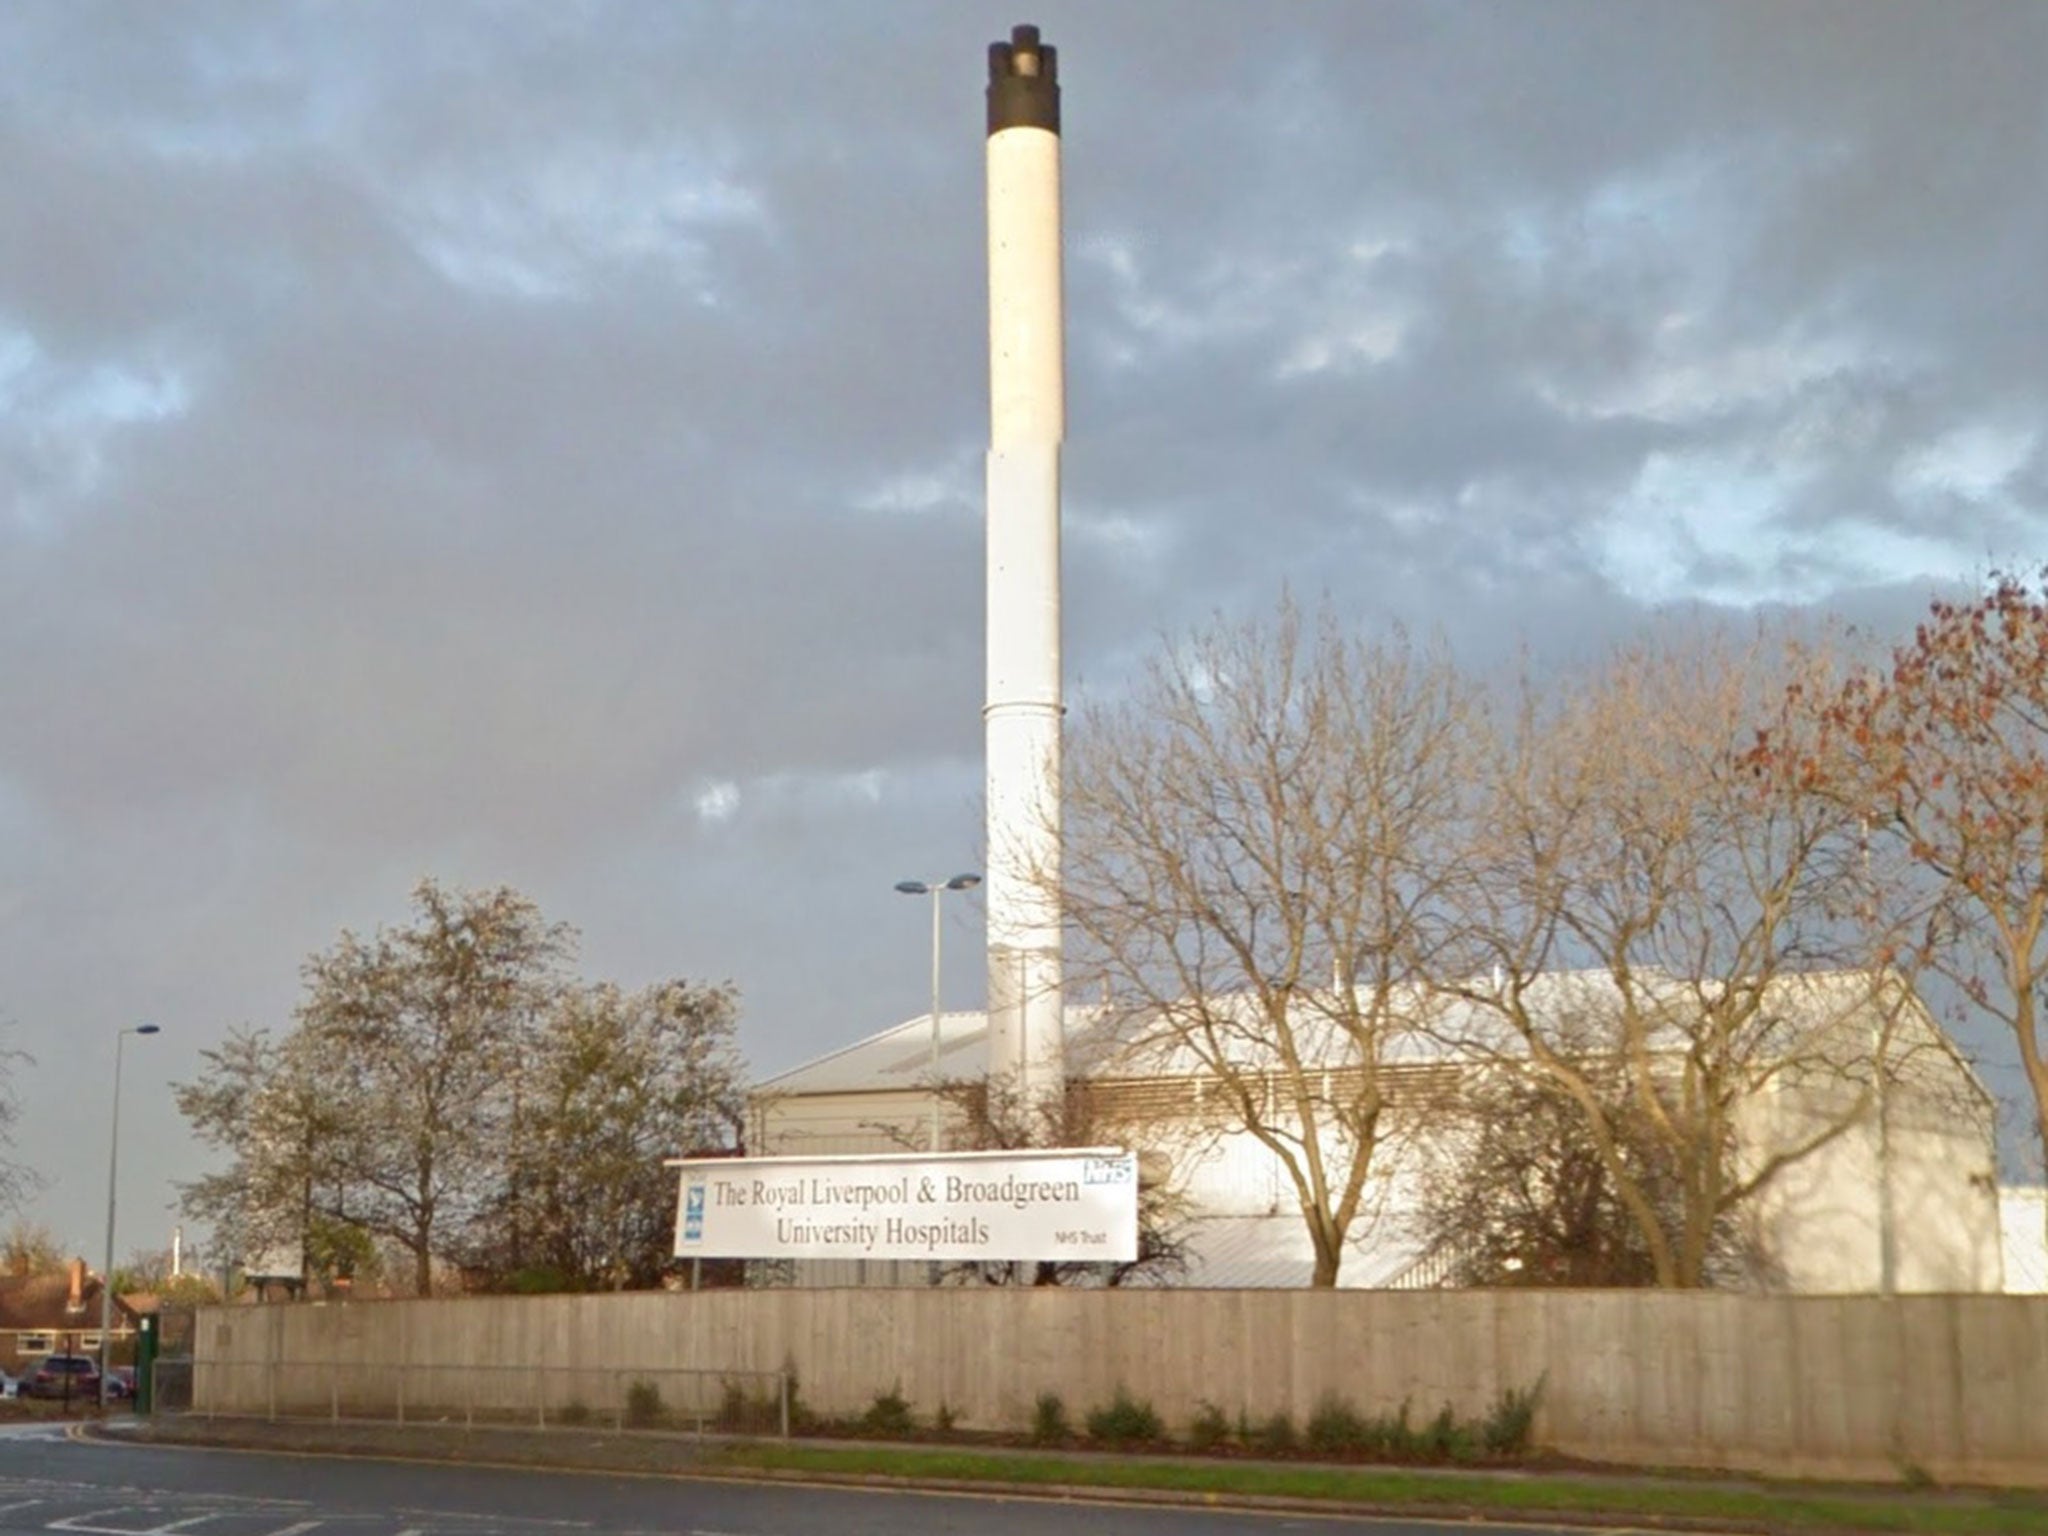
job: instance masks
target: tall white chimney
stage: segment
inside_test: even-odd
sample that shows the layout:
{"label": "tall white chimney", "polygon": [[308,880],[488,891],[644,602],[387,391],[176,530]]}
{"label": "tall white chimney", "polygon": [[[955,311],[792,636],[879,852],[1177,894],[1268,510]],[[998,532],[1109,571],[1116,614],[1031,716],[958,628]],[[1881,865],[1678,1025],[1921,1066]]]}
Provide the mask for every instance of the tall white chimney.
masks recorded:
{"label": "tall white chimney", "polygon": [[1026,1105],[1056,1104],[1064,1090],[1061,918],[1059,893],[1061,678],[1060,573],[1060,452],[1065,429],[1059,91],[1055,49],[1041,44],[1037,27],[1017,26],[1010,40],[990,45],[986,143],[989,282],[991,438],[987,464],[987,608],[986,779],[988,1002],[991,1085],[1017,1092]]}

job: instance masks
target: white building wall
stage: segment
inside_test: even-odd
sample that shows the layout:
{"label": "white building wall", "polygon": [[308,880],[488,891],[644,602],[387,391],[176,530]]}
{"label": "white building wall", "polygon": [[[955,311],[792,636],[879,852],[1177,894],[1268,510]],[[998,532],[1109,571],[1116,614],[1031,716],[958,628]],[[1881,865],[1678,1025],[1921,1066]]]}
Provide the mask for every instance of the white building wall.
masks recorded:
{"label": "white building wall", "polygon": [[1240,1216],[1270,1215],[1295,1204],[1294,1192],[1287,1184],[1278,1159],[1254,1138],[1241,1134],[1220,1136],[1189,1148],[1174,1160],[1175,1186],[1193,1209],[1206,1214]]}
{"label": "white building wall", "polygon": [[[1998,1292],[2005,1284],[2005,1251],[1989,1117],[1958,1112],[1957,1082],[1895,1087],[1886,1111],[1890,1131],[1889,1180],[1897,1254],[1896,1286],[1902,1292]],[[1167,1151],[1172,1183],[1194,1223],[1187,1234],[1198,1261],[1186,1279],[1191,1284],[1305,1283],[1307,1240],[1294,1187],[1274,1153],[1248,1134],[1191,1125],[1154,1125],[1144,1135],[1118,1138],[1140,1150]],[[1874,1114],[1777,1175],[1756,1203],[1754,1220],[1776,1270],[1759,1277],[1761,1284],[1805,1294],[1876,1292],[1880,1282],[1880,1164]],[[757,1104],[754,1149],[761,1155],[894,1152],[923,1146],[931,1100],[924,1092],[906,1091],[789,1096]],[[1354,1234],[1343,1278],[1355,1284],[1391,1284],[1414,1255],[1415,1220],[1432,1196],[1425,1117],[1389,1128]],[[1737,1122],[1742,1157],[1753,1160],[1810,1138],[1840,1105],[1786,1089],[1759,1098]],[[796,1266],[803,1285],[922,1284],[926,1265],[823,1260]],[[1259,1264],[1261,1246],[1275,1262]]]}
{"label": "white building wall", "polygon": [[2004,1256],[2004,1290],[2010,1294],[2048,1294],[2048,1188],[2033,1186],[2010,1186],[2000,1189],[1999,1198]]}
{"label": "white building wall", "polygon": [[[1880,1135],[1875,1104],[1842,1134],[1778,1173],[1758,1198],[1756,1221],[1782,1287],[1801,1294],[1875,1293],[1882,1289],[1885,1215],[1889,1206],[1894,1262],[1893,1284],[1899,1293],[1989,1292],[2003,1288],[2003,1268],[1995,1163],[1988,1111],[1977,1124],[1957,1114],[1952,1088],[1900,1085],[1885,1104],[1886,1134]],[[1840,1088],[1821,1097],[1790,1090],[1760,1099],[1742,1119],[1745,1156],[1755,1159],[1802,1144],[1827,1128],[1843,1108]]]}

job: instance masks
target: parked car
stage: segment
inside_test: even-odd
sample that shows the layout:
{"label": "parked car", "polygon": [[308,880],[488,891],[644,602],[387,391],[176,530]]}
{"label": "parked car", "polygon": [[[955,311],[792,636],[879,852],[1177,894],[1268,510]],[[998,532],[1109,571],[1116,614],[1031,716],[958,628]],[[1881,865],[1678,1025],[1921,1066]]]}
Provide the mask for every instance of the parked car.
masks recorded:
{"label": "parked car", "polygon": [[96,1362],[90,1356],[70,1354],[53,1354],[41,1361],[25,1382],[27,1394],[34,1397],[94,1401],[99,1397],[100,1378]]}
{"label": "parked car", "polygon": [[110,1400],[131,1400],[135,1395],[136,1372],[133,1366],[109,1366],[107,1373],[107,1394]]}
{"label": "parked car", "polygon": [[21,1382],[18,1378],[0,1368],[0,1399],[9,1399],[20,1396]]}

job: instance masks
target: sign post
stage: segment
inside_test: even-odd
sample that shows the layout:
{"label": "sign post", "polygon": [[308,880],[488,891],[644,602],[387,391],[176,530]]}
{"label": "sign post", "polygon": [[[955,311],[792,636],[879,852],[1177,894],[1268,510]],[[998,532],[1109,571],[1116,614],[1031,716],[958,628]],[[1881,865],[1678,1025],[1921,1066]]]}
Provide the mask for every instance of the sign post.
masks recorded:
{"label": "sign post", "polygon": [[1136,1155],[1119,1148],[1088,1148],[969,1153],[671,1160],[680,1173],[674,1253],[684,1258],[909,1260],[971,1262],[1041,1261],[1131,1263],[1138,1257]]}

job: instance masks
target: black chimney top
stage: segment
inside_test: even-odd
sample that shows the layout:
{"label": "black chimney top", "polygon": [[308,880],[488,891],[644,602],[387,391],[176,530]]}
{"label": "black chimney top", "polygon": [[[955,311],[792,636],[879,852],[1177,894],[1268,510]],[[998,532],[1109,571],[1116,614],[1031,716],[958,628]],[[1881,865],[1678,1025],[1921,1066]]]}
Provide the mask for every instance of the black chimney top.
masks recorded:
{"label": "black chimney top", "polygon": [[1057,134],[1060,130],[1060,99],[1055,48],[1041,44],[1039,29],[1031,24],[1014,26],[1010,42],[993,42],[989,47],[989,84],[987,90],[987,131],[990,136],[1012,127],[1040,127]]}

